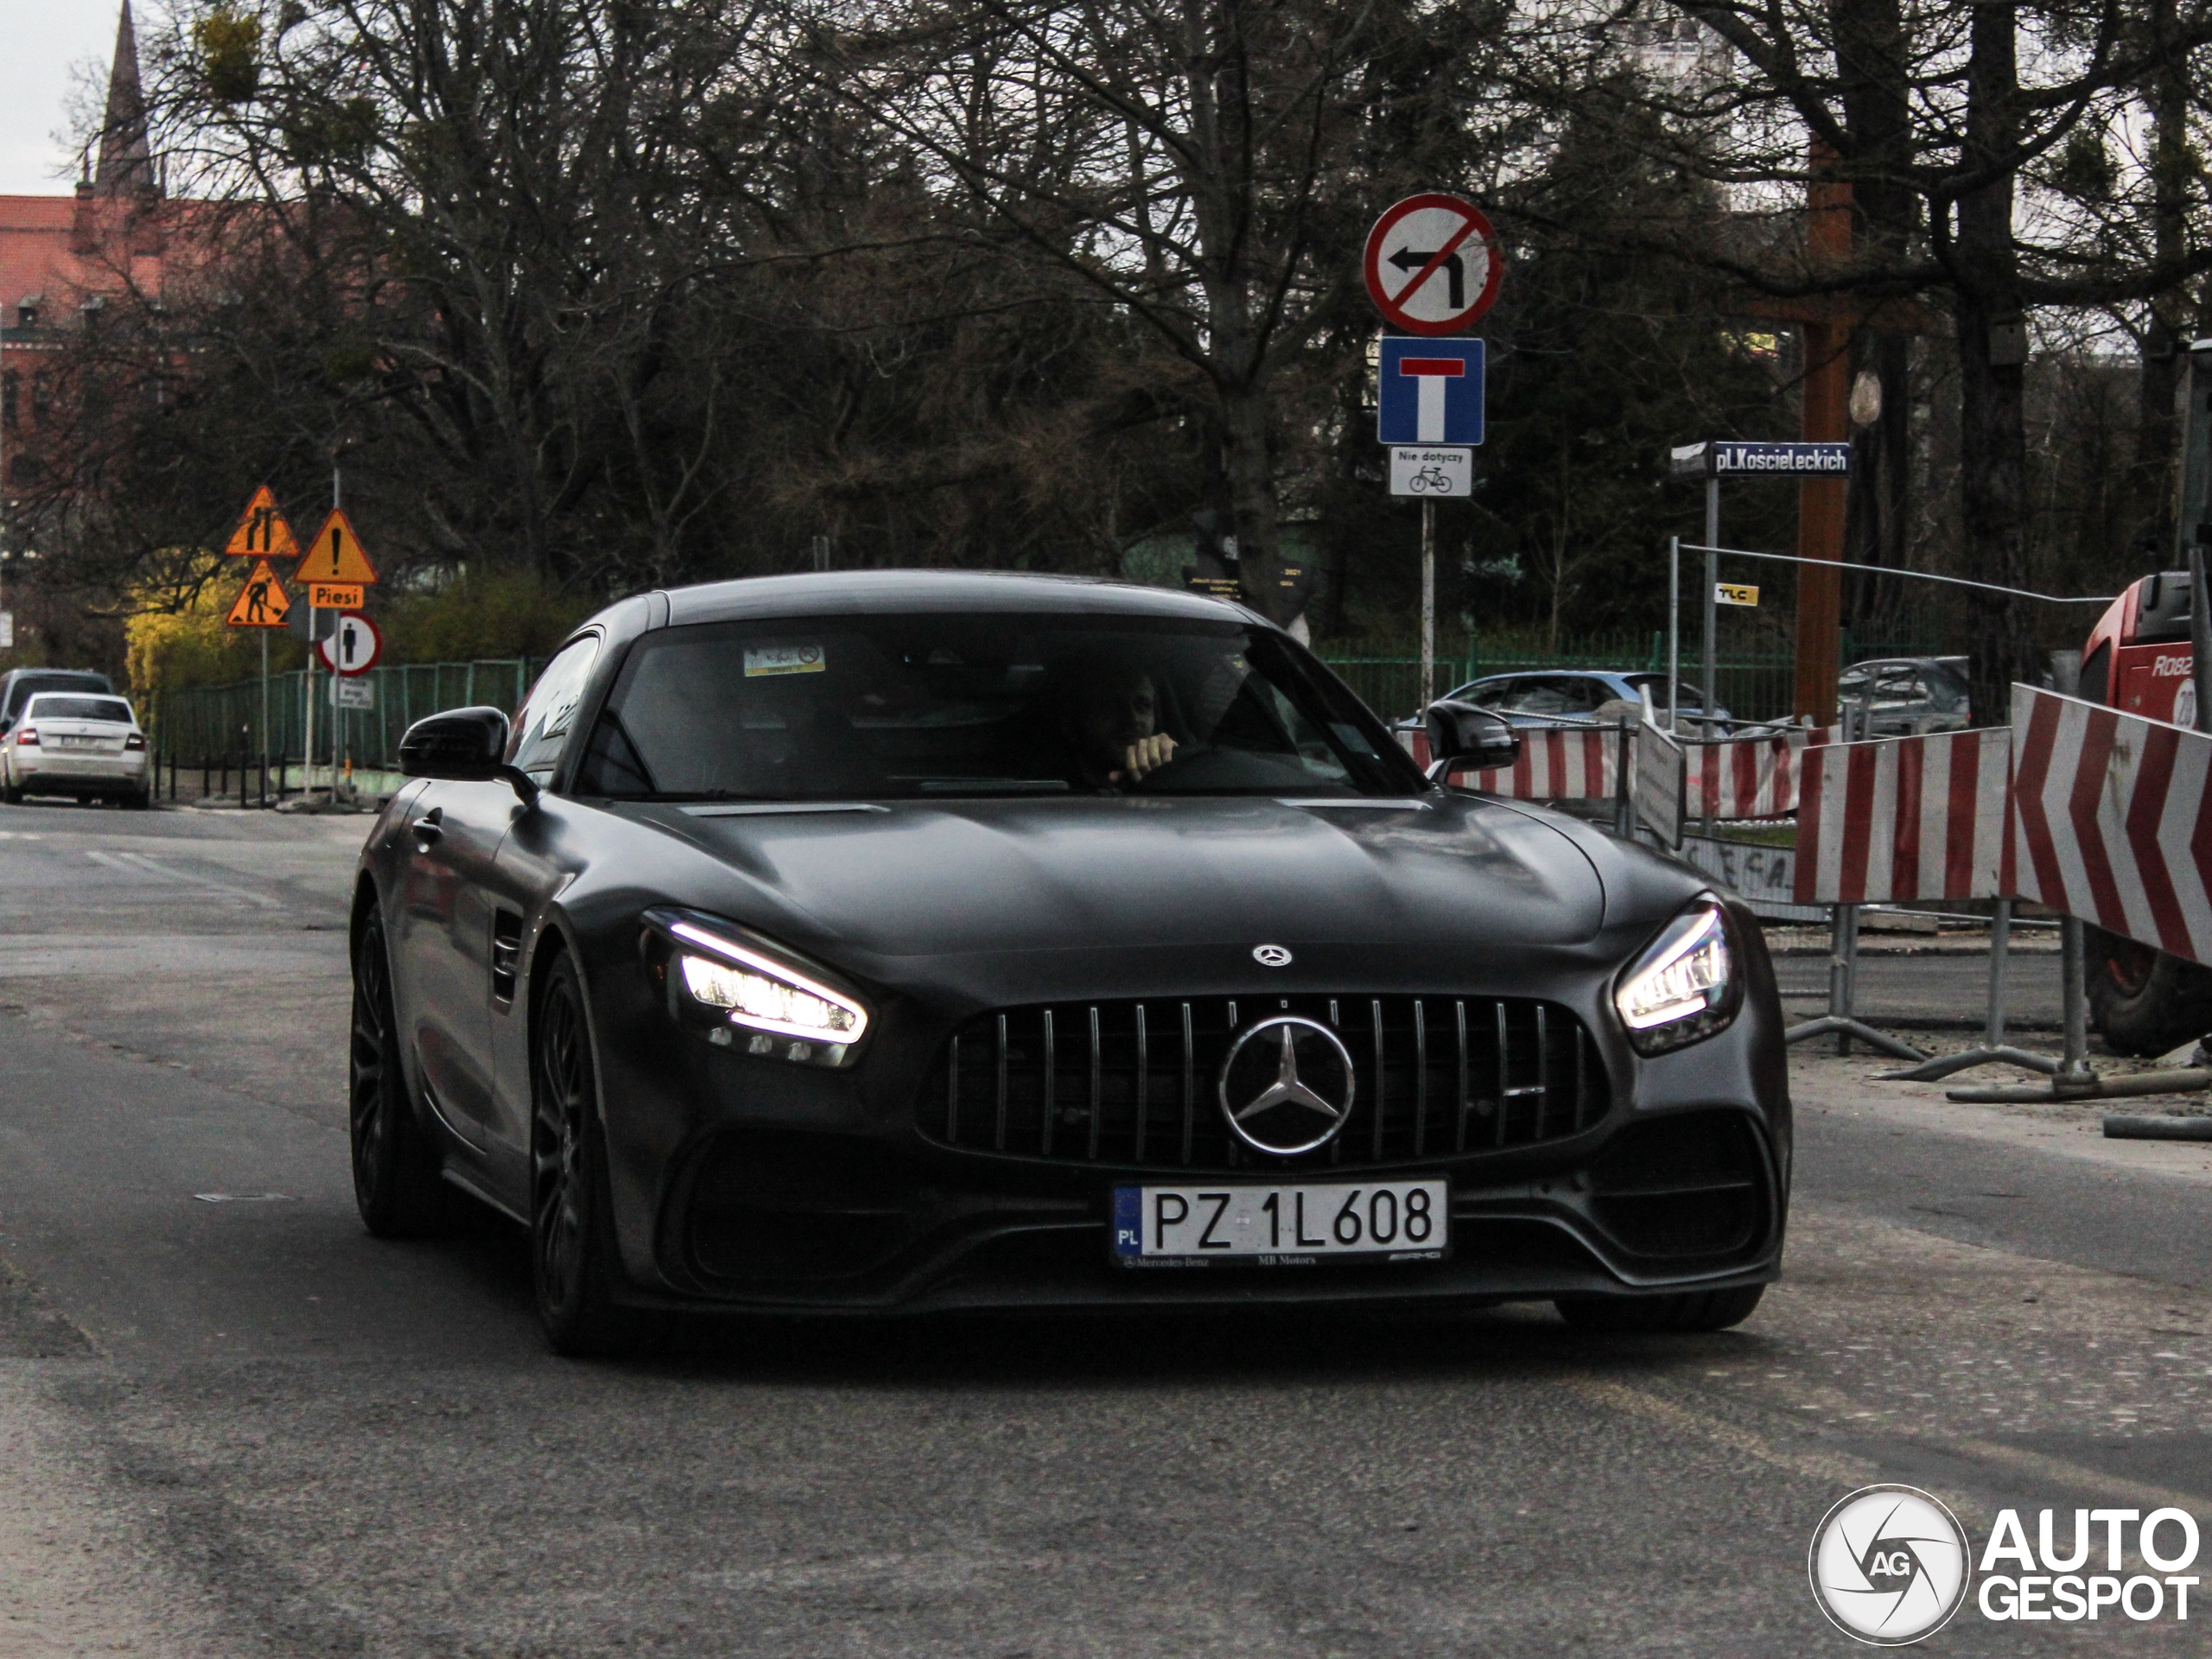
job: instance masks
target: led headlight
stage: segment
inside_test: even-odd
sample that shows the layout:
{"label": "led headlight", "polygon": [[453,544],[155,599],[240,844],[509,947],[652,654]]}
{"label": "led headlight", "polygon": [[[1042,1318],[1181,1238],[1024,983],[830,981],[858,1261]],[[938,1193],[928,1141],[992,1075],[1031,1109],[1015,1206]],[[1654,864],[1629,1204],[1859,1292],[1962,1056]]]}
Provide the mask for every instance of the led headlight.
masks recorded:
{"label": "led headlight", "polygon": [[1741,999],[1722,907],[1710,897],[1701,899],[1674,920],[1622,976],[1614,995],[1616,1007],[1628,1030],[1630,1044],[1640,1054],[1653,1055],[1688,1045],[1724,1029],[1733,1018]]}
{"label": "led headlight", "polygon": [[710,1041],[747,1052],[803,1064],[836,1067],[849,1065],[870,1022],[867,1007],[855,993],[744,929],[679,912],[659,910],[647,912],[649,963],[665,983],[672,1012],[684,1024],[704,1029]]}

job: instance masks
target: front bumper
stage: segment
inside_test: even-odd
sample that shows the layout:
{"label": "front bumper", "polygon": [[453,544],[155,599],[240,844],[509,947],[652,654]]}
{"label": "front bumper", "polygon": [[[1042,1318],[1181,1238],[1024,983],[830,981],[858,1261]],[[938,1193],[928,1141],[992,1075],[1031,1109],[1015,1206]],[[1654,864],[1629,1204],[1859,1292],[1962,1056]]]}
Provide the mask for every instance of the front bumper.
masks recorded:
{"label": "front bumper", "polygon": [[[950,1010],[891,999],[859,1066],[836,1072],[760,1059],[681,1031],[641,985],[635,958],[601,961],[594,989],[615,1221],[632,1301],[645,1306],[877,1315],[1003,1308],[1132,1311],[1279,1305],[1472,1306],[1568,1296],[1662,1294],[1767,1282],[1778,1276],[1786,1228],[1791,1143],[1781,1014],[1763,949],[1751,949],[1745,1006],[1730,1028],[1689,1048],[1645,1060],[1606,1031],[1599,1009],[1610,976],[1523,976],[1466,995],[1537,991],[1577,1009],[1611,1080],[1610,1104],[1594,1122],[1536,1144],[1385,1158],[1338,1169],[1313,1159],[1220,1171],[1006,1154],[949,1144],[927,1127],[927,1073],[975,1007]],[[1452,1254],[1435,1262],[1131,1268],[1110,1253],[1115,1187],[1434,1179],[1451,1184]]]}

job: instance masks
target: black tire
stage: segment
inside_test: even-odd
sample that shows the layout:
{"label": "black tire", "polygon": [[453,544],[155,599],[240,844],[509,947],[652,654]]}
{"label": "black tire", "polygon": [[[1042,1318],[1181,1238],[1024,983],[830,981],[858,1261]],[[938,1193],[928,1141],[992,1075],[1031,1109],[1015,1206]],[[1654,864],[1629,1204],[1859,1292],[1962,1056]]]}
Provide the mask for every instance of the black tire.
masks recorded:
{"label": "black tire", "polygon": [[438,1231],[449,1211],[435,1151],[415,1111],[405,1079],[393,1000],[389,955],[381,918],[372,910],[361,930],[354,957],[352,1033],[349,1052],[349,1109],[352,1166],[358,1209],[370,1234],[385,1238],[420,1237]]}
{"label": "black tire", "polygon": [[2092,1023],[2109,1048],[2135,1056],[2157,1056],[2212,1032],[2212,970],[2094,927],[2085,927],[2083,966],[2087,999]]}
{"label": "black tire", "polygon": [[153,804],[151,786],[123,798],[123,804],[126,810],[150,810]]}
{"label": "black tire", "polygon": [[586,1005],[573,962],[564,954],[551,964],[533,1023],[531,1046],[533,1090],[531,1250],[533,1286],[539,1317],[549,1344],[556,1354],[580,1357],[617,1354],[628,1345],[631,1323],[613,1299],[618,1275],[596,1073]]}
{"label": "black tire", "polygon": [[1765,1287],[1756,1285],[1727,1289],[1652,1296],[1608,1296],[1559,1298],[1554,1306],[1567,1323],[1580,1329],[1625,1333],[1704,1332],[1733,1327],[1750,1317],[1761,1302]]}

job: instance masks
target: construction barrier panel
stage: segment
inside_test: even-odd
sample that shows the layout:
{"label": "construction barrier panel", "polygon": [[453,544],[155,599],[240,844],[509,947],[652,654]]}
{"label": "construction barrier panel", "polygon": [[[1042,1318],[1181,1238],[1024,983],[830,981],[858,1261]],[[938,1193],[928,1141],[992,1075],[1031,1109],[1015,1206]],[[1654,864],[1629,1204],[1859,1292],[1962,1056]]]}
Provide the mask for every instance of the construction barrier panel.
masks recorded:
{"label": "construction barrier panel", "polygon": [[1686,744],[1688,811],[1692,817],[1732,821],[1785,817],[1798,810],[1802,759],[1810,746],[1833,741],[1834,732],[1798,728],[1768,737]]}
{"label": "construction barrier panel", "polygon": [[[1802,756],[1810,746],[1833,741],[1834,729],[1796,728],[1776,734],[1717,741],[1682,741],[1687,772],[1684,812],[1687,817],[1732,821],[1785,817],[1797,810]],[[1457,783],[1515,798],[1537,800],[1612,798],[1616,793],[1619,736],[1611,723],[1586,728],[1522,728],[1523,754],[1514,766],[1452,775]],[[1400,734],[1419,765],[1430,764],[1426,734],[1416,730]]]}
{"label": "construction barrier panel", "polygon": [[2212,963],[2212,735],[2017,683],[2013,688],[2012,734],[2019,759],[2014,781],[2013,833],[2008,843],[2004,890],[2190,961]]}
{"label": "construction barrier panel", "polygon": [[1803,753],[1795,874],[1796,902],[1806,904],[1850,904],[1991,898],[2002,894],[2012,732],[2002,728],[1810,747]]}

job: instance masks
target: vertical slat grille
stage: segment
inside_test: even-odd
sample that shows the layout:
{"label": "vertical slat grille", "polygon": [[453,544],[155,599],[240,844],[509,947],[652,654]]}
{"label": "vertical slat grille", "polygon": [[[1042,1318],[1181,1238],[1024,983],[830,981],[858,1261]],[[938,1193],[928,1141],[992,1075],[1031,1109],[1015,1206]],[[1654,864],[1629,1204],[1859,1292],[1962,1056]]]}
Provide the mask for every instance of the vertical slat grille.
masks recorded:
{"label": "vertical slat grille", "polygon": [[[929,1135],[957,1147],[1068,1162],[1211,1170],[1311,1163],[1355,1166],[1400,1162],[1555,1141],[1594,1127],[1610,1108],[1607,1074],[1579,1019],[1563,1007],[1524,999],[1248,997],[1148,1004],[1129,1001],[1010,1009],[980,1018],[949,1040],[922,1100],[922,1123]],[[1350,1052],[1357,1089],[1350,1121],[1325,1150],[1296,1160],[1257,1157],[1231,1136],[1215,1103],[1216,1078],[1238,1031],[1283,1012],[1327,1023]],[[992,1065],[978,1058],[988,1044]]]}

